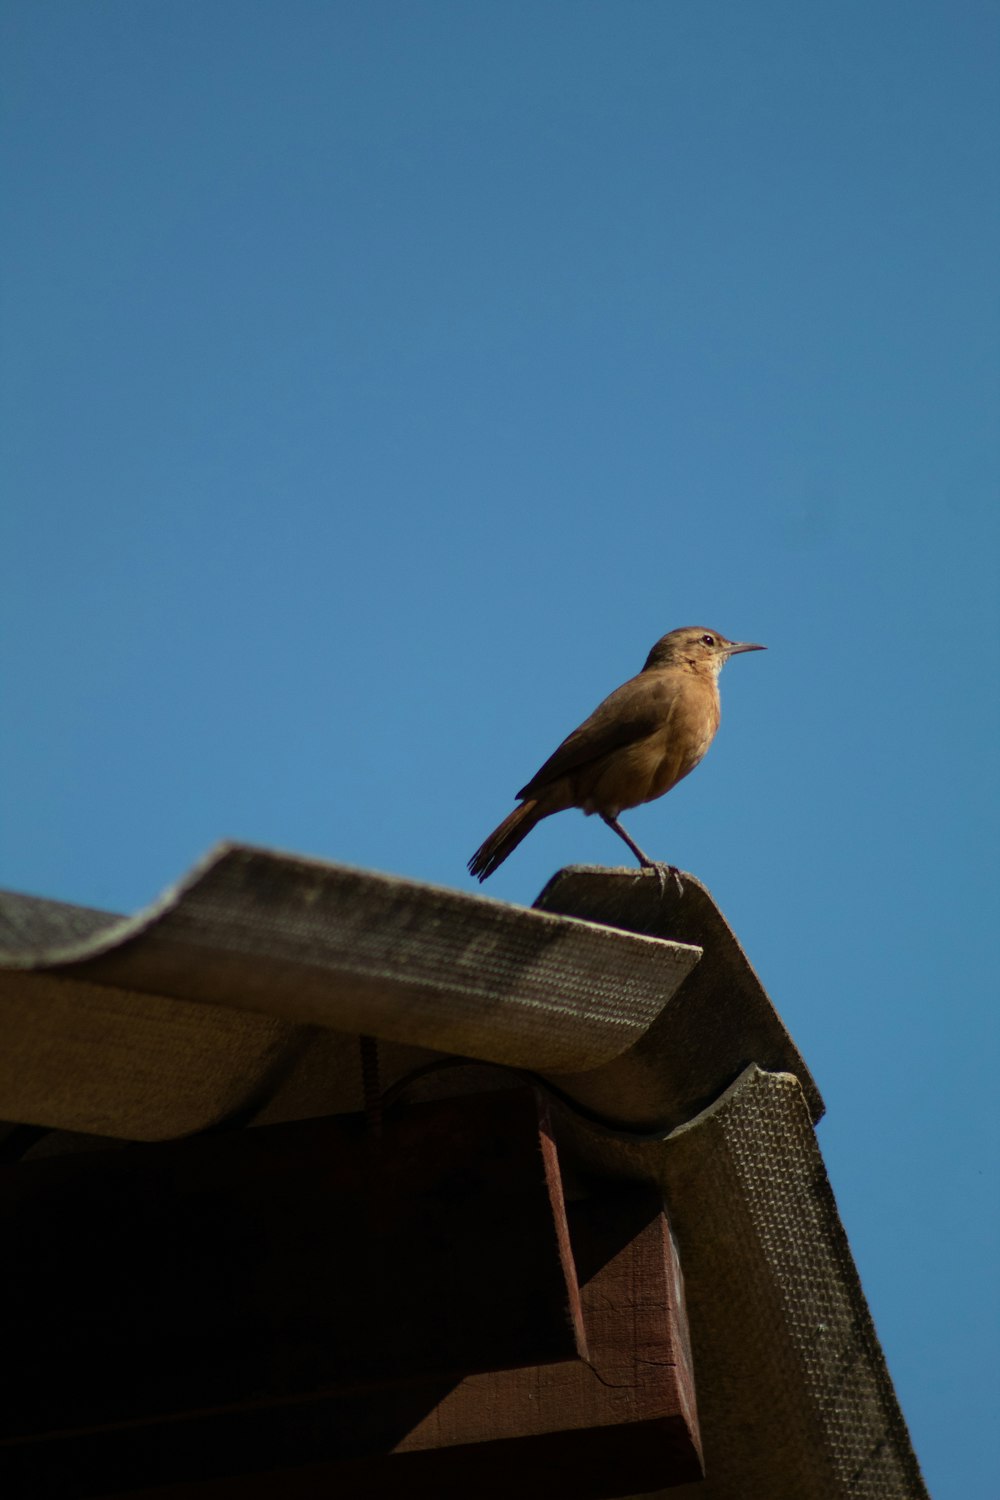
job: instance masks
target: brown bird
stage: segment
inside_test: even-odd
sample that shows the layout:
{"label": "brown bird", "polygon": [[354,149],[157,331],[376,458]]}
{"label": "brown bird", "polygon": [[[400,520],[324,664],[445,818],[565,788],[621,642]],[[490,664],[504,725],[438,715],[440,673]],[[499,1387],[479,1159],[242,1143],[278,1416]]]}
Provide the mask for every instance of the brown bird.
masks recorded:
{"label": "brown bird", "polygon": [[734,654],[766,649],[760,645],[730,641],[716,631],[694,626],[672,630],[654,645],[641,672],[613,692],[562,744],[518,793],[519,806],[494,830],[469,861],[469,871],[482,881],[492,874],[541,819],[574,806],[589,815],[596,813],[625,842],[643,867],[663,870],[641,850],[618,821],[621,812],[664,795],[695,767],[709,748],[720,723],[719,672]]}

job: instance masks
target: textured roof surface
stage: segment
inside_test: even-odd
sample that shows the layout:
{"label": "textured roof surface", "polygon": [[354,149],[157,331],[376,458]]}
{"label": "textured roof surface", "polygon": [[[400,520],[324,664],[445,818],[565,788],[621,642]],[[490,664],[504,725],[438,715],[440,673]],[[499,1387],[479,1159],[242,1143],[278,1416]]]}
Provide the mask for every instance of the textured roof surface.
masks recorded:
{"label": "textured roof surface", "polygon": [[557,874],[539,896],[535,906],[637,933],[698,946],[704,955],[673,1000],[625,1053],[586,1077],[561,1076],[558,1081],[579,1101],[610,1120],[622,1119],[621,1100],[628,1101],[627,1124],[641,1129],[665,1129],[686,1121],[711,1102],[752,1061],[769,1070],[793,1073],[800,1081],[814,1124],[823,1116],[823,1101],[808,1069],[737,940],[706,888],[693,875],[684,875],[682,895],[672,880],[661,890],[658,882],[639,871],[570,866]]}
{"label": "textured roof surface", "polygon": [[498,1085],[515,1069],[543,1076],[552,1091],[563,1157],[581,1176],[654,1182],[666,1196],[684,1267],[707,1480],[663,1494],[718,1500],[927,1500],[815,1141],[823,1101],[799,1054],[708,890],[686,875],[683,896],[645,872],[573,868],[554,877],[533,911],[384,876],[239,846],[222,846],[152,907],[130,919],[15,895],[0,898],[0,1120],[52,1130],[31,1152],[68,1149],[76,1132],[122,1139],[161,1140],[219,1124],[254,1124],[357,1109],[361,1103],[358,1034],[379,1036],[382,1085],[408,1099]]}
{"label": "textured roof surface", "polygon": [[926,1492],[829,1185],[800,1081],[787,1074],[767,1073],[752,1065],[709,1109],[672,1132],[640,1138],[597,1128],[564,1114],[563,1128],[580,1160],[599,1175],[654,1183],[664,1191],[684,1270],[706,1474],[704,1483],[667,1490],[662,1495],[712,1500],[926,1500]]}
{"label": "textured roof surface", "polygon": [[128,919],[15,895],[0,897],[0,1119],[123,1138],[166,1139],[267,1108],[279,1089],[296,1092],[302,1113],[358,1107],[355,1036],[363,1032],[385,1040],[385,1079],[443,1052],[526,1069],[553,1079],[572,1098],[614,1124],[661,1128],[685,1119],[717,1095],[750,1060],[800,1076],[816,1119],[823,1107],[802,1059],[710,897],[690,876],[684,899],[710,945],[711,982],[692,991],[704,944],[668,933],[630,936],[619,905],[648,920],[675,897],[643,872],[569,871],[541,899],[555,905],[617,893],[610,916],[566,918],[394,878],[231,844],[220,847],[150,908]]}
{"label": "textured roof surface", "polygon": [[139,1139],[165,1138],[207,1126],[245,1107],[296,1060],[307,1026],[351,1036],[363,1032],[397,1043],[540,1071],[596,1069],[641,1038],[701,956],[697,947],[659,941],[399,879],[239,846],[222,846],[154,905],[129,920],[15,897],[0,905],[0,1014],[7,1043],[0,1064],[0,1118]]}

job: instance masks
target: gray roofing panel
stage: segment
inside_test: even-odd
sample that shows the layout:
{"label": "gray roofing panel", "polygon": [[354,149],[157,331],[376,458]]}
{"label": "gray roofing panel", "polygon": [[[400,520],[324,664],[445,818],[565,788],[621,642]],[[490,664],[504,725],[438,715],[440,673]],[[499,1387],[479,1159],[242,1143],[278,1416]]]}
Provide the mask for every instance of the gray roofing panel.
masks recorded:
{"label": "gray roofing panel", "polygon": [[[356,1109],[360,1102],[357,1033],[379,1034],[383,1086],[456,1053],[547,1074],[555,1087],[560,1144],[585,1174],[656,1183],[668,1202],[682,1254],[708,1476],[704,1484],[662,1492],[695,1500],[927,1500],[812,1131],[823,1101],[779,1017],[708,892],[689,875],[682,895],[643,872],[573,869],[561,872],[543,892],[536,911],[265,851],[224,845],[154,906],[132,919],[15,896],[0,899],[0,1118],[128,1139],[164,1139],[224,1121],[263,1122]],[[483,1067],[417,1076],[404,1098],[499,1084],[510,1073]]]}
{"label": "gray roofing panel", "polygon": [[556,874],[537,899],[536,907],[643,934],[700,946],[704,956],[666,1007],[626,1052],[590,1076],[558,1075],[555,1080],[577,1100],[611,1122],[643,1129],[668,1129],[687,1120],[712,1101],[751,1061],[770,1071],[790,1072],[800,1080],[814,1123],[821,1118],[824,1104],[811,1074],[737,940],[706,887],[692,875],[683,874],[683,894],[671,879],[663,890],[654,873],[633,868],[569,867]]}
{"label": "gray roofing panel", "polygon": [[665,1195],[683,1264],[706,1474],[704,1483],[665,1490],[661,1500],[928,1500],[818,1148],[805,1095],[797,1078],[750,1067],[708,1110],[672,1132],[641,1137],[602,1129],[557,1107],[558,1134],[586,1169],[601,1176],[656,1184]]}
{"label": "gray roofing panel", "polygon": [[223,845],[151,907],[129,920],[41,903],[33,915],[23,896],[8,902],[0,967],[0,1020],[6,1044],[0,1057],[0,1118],[149,1140],[200,1129],[243,1108],[296,1060],[304,1028],[319,1027],[352,1036],[365,1032],[393,1043],[540,1071],[595,1069],[628,1048],[642,1035],[701,957],[697,947],[651,939],[409,881],[253,848]]}

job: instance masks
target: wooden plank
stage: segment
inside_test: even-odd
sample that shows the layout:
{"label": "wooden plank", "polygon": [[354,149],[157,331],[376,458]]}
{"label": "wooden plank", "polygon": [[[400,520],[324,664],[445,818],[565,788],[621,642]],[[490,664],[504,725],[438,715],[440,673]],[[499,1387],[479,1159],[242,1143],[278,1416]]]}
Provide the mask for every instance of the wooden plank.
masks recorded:
{"label": "wooden plank", "polygon": [[[87,1495],[90,1500],[177,1500],[568,1500],[608,1500],[649,1495],[704,1479],[703,1471],[684,1434],[666,1420],[489,1442],[409,1454],[404,1458],[371,1458],[336,1462],[306,1462],[274,1470],[136,1488],[107,1490]],[[84,1492],[74,1488],[80,1470],[67,1468],[64,1477],[70,1488],[30,1489],[31,1500],[84,1500]],[[166,1473],[172,1468],[173,1453],[165,1453]]]}
{"label": "wooden plank", "polygon": [[[420,1105],[386,1119],[383,1134],[373,1141],[359,1117],[299,1122],[182,1143],[39,1161],[0,1169],[0,1232],[5,1268],[0,1284],[7,1387],[0,1409],[0,1432],[8,1441],[66,1429],[107,1426],[248,1401],[263,1404],[342,1390],[355,1400],[364,1390],[461,1379],[469,1371],[578,1356],[585,1344],[556,1157],[533,1089],[518,1089]],[[401,1396],[396,1420],[412,1426],[410,1402]],[[345,1432],[356,1423],[346,1403]]]}
{"label": "wooden plank", "polygon": [[616,1425],[678,1420],[696,1452],[698,1443],[693,1378],[679,1261],[658,1195],[627,1188],[571,1205],[570,1223],[588,1340],[589,1359],[531,1369],[497,1370],[467,1376],[393,1450],[400,1453],[467,1443],[486,1443],[514,1432],[524,1436]]}
{"label": "wooden plank", "polygon": [[53,1438],[47,1443],[0,1448],[0,1461],[14,1487],[30,1475],[33,1500],[72,1500],[112,1493],[139,1495],[153,1487],[162,1500],[299,1500],[332,1493],[358,1500],[395,1500],[400,1495],[433,1495],[436,1500],[510,1500],[552,1500],[553,1494],[572,1494],[575,1500],[603,1500],[697,1480],[702,1475],[679,1266],[657,1195],[643,1189],[625,1189],[570,1206],[571,1238],[582,1281],[581,1300],[588,1331],[590,1358],[473,1375],[460,1382],[427,1382],[352,1395],[348,1393],[176,1418],[168,1423]]}

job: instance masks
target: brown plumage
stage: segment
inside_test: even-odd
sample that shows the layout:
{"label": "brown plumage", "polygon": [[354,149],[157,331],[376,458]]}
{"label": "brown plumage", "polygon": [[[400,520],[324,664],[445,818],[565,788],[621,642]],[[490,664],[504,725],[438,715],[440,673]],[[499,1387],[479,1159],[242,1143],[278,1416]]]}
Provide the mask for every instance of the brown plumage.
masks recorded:
{"label": "brown plumage", "polygon": [[469,871],[482,881],[491,875],[542,818],[573,807],[598,815],[623,839],[644,867],[659,868],[633,841],[618,821],[621,812],[664,795],[700,762],[714,737],[720,721],[718,677],[723,665],[734,654],[766,648],[732,641],[705,627],[685,627],[669,632],[654,645],[641,672],[613,692],[558,748],[517,795],[520,803],[484,842],[469,862]]}

